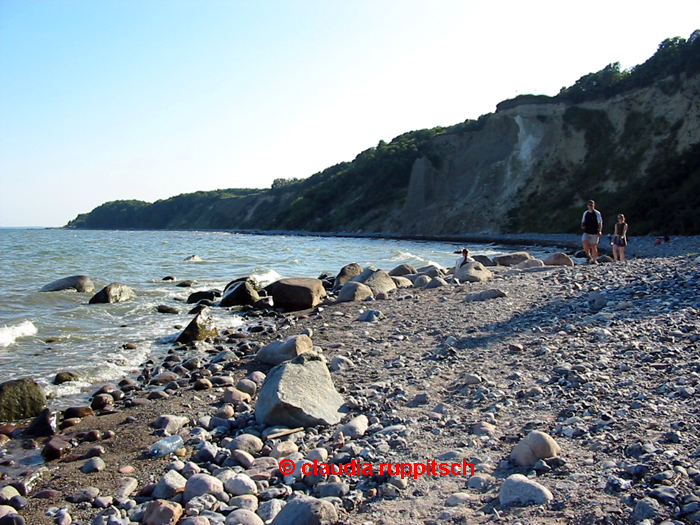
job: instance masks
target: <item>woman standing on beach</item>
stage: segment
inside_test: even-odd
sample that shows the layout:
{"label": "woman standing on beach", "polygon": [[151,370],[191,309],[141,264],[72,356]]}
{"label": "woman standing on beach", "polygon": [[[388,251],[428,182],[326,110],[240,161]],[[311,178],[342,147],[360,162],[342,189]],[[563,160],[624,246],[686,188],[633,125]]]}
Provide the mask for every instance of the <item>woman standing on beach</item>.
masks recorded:
{"label": "woman standing on beach", "polygon": [[625,221],[625,216],[622,214],[618,214],[618,221],[615,225],[614,229],[614,233],[612,241],[613,251],[613,257],[616,262],[625,262],[625,248],[627,245],[627,237],[628,225]]}

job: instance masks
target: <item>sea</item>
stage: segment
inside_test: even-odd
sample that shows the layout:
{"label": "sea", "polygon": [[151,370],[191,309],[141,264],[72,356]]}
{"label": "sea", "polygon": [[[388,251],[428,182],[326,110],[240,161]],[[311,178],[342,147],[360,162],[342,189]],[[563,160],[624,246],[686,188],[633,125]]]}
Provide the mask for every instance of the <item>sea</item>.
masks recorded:
{"label": "sea", "polygon": [[[28,377],[38,382],[48,394],[50,407],[59,410],[88,399],[97,385],[137,376],[146,361],[163,358],[182,329],[193,317],[189,312],[194,305],[185,303],[190,293],[215,289],[222,290],[228,282],[243,276],[254,276],[262,284],[286,277],[317,277],[325,273],[335,276],[342,267],[350,262],[390,270],[403,262],[419,267],[433,263],[448,268],[454,265],[461,245],[446,242],[347,237],[242,234],[223,231],[121,231],[0,228],[0,382]],[[113,304],[88,304],[89,299],[98,291],[113,282],[125,283],[137,294],[133,300]],[[73,275],[87,275],[95,285],[95,293],[78,293],[73,291],[39,292],[42,287],[56,280]],[[244,323],[243,317],[226,309],[210,308],[218,329],[238,327]],[[492,256],[512,251],[513,247],[490,245],[469,245],[471,253]],[[56,374],[65,371],[75,372],[80,380],[53,385]],[[164,314],[157,311],[159,305],[174,306],[179,314]],[[190,287],[177,286],[185,280],[194,281]]]}

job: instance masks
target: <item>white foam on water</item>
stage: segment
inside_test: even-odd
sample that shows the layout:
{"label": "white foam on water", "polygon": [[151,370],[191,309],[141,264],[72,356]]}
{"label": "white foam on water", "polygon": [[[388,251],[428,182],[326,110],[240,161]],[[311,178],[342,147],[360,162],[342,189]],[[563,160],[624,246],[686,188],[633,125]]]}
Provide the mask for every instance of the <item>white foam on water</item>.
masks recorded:
{"label": "white foam on water", "polygon": [[411,260],[419,260],[421,261],[426,260],[409,252],[403,252],[399,251],[392,256],[390,260],[395,261],[405,262]]}
{"label": "white foam on water", "polygon": [[25,320],[18,324],[10,326],[4,326],[0,328],[0,347],[7,347],[11,345],[19,338],[37,334],[37,328],[30,320]]}

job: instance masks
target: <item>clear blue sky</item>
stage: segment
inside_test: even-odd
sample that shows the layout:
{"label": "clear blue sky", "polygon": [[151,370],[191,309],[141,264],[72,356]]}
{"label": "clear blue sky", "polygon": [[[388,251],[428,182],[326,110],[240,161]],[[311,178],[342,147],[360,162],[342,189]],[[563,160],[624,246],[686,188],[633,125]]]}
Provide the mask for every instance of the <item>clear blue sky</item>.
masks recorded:
{"label": "clear blue sky", "polygon": [[410,130],[450,125],[494,111],[497,102],[525,93],[553,95],[586,74],[618,60],[624,69],[647,60],[666,37],[687,37],[700,26],[700,0],[670,0],[660,3],[609,0],[584,2],[495,0],[0,0],[0,226],[59,226],[105,202],[118,199],[156,200],[194,191],[237,187],[268,188],[275,178],[306,177]]}

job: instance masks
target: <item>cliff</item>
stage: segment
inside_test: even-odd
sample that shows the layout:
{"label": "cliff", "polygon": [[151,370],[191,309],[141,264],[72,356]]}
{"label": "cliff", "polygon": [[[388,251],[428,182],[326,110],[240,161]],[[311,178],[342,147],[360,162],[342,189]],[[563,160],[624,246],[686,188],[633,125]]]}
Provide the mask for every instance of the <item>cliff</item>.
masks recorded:
{"label": "cliff", "polygon": [[678,38],[665,40],[651,59],[629,71],[620,71],[618,63],[583,77],[554,97],[527,95],[499,103],[496,112],[446,128],[412,131],[360,153],[352,162],[341,163],[303,180],[277,180],[269,190],[224,190],[182,195],[151,204],[138,201],[118,201],[107,203],[69,223],[68,228],[195,228],[248,230],[299,230],[317,232],[353,232],[423,236],[478,233],[549,232],[578,232],[580,217],[588,199],[595,199],[609,227],[619,212],[627,215],[635,235],[650,233],[700,234],[700,79],[700,31],[687,40]]}
{"label": "cliff", "polygon": [[[700,141],[700,76],[668,80],[606,100],[570,105],[559,103],[518,105],[495,112],[481,131],[460,135],[442,135],[434,138],[435,147],[441,152],[439,167],[423,157],[414,162],[404,207],[382,228],[413,234],[432,233],[528,231],[548,232],[567,231],[578,227],[578,221],[588,199],[595,199],[611,224],[617,214],[635,215],[636,226],[647,229],[671,227],[657,222],[658,206],[666,207],[665,212],[672,216],[674,208],[663,204],[671,195],[663,195],[664,188],[656,187],[666,163],[689,163],[694,155],[697,170],[697,146]],[[682,200],[689,200],[692,195],[684,195]],[[655,198],[664,202],[649,203]]]}

